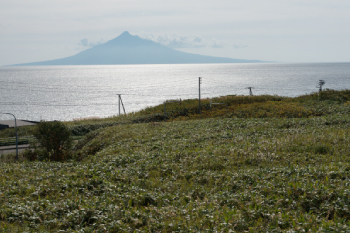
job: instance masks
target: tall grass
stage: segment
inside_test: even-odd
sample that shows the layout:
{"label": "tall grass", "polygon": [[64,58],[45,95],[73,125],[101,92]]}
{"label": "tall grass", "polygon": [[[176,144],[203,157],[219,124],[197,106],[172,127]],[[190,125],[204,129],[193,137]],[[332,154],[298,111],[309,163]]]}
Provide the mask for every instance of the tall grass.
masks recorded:
{"label": "tall grass", "polygon": [[[217,98],[217,102],[227,100],[228,112],[225,105],[204,109],[201,116],[195,113],[197,100],[188,101],[187,105],[168,107],[180,113],[186,106],[193,113],[172,118],[170,114],[167,122],[132,123],[157,114],[160,118],[163,105],[147,109],[120,121],[116,118],[111,125],[90,131],[73,148],[81,161],[72,160],[63,163],[46,161],[40,162],[17,162],[9,161],[0,163],[0,229],[5,232],[216,232],[350,232],[349,188],[350,166],[350,117],[348,99],[340,101],[332,99],[337,93],[325,92],[328,99],[320,100],[317,94],[297,98],[267,97],[242,97],[234,96]],[[92,122],[88,124],[105,124],[102,122]],[[79,126],[75,121],[70,127]],[[182,116],[187,121],[180,121]],[[204,105],[210,103],[203,100]]]}

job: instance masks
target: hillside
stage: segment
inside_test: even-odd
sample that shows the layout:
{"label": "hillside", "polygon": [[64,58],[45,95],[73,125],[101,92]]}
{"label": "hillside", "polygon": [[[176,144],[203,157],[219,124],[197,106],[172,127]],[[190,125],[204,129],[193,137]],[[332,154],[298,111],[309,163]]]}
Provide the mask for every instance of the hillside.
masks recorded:
{"label": "hillside", "polygon": [[252,63],[263,62],[256,60],[249,60],[225,58],[199,55],[187,53],[168,48],[152,41],[141,38],[137,36],[130,35],[129,32],[124,32],[119,36],[103,44],[95,46],[70,57],[46,61],[18,64],[15,66],[26,66],[49,65],[104,65],[127,64],[179,64],[202,63]]}
{"label": "hillside", "polygon": [[66,123],[75,135],[85,135],[75,144],[73,158],[66,162],[34,161],[1,161],[0,170],[0,228],[7,232],[39,231],[56,232],[60,231],[71,232],[274,232],[350,232],[350,195],[349,188],[350,166],[350,90],[338,91],[327,90],[320,94],[316,93],[294,98],[271,96],[234,96],[218,97],[217,101],[225,102],[227,106],[204,107],[201,116],[195,110],[196,100],[187,100],[180,109],[178,105],[168,106],[171,112],[165,122],[159,113],[163,106],[156,106],[135,114],[107,119]]}

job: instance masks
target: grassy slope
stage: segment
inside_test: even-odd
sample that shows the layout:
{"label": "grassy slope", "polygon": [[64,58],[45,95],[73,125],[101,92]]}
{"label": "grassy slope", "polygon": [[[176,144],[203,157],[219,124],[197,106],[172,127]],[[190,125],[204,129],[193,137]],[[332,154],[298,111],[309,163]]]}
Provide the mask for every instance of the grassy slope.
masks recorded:
{"label": "grassy slope", "polygon": [[[328,98],[321,102],[312,100],[311,96],[293,99],[287,98],[277,101],[262,101],[259,105],[254,103],[230,105],[236,111],[228,111],[224,108],[213,111],[208,109],[203,115],[212,116],[220,112],[226,117],[191,120],[199,117],[194,113],[175,117],[179,121],[132,124],[123,123],[91,132],[76,145],[76,150],[86,158],[81,162],[54,163],[50,162],[3,163],[0,167],[0,228],[10,231],[39,231],[76,230],[110,232],[201,232],[210,231],[227,232],[231,229],[237,232],[249,231],[253,232],[280,231],[349,231],[350,217],[349,203],[350,199],[349,179],[350,175],[350,120],[348,99],[341,100]],[[138,113],[128,119],[129,122],[158,118],[155,110],[147,109],[147,114]],[[302,112],[325,116],[303,117]],[[292,118],[284,118],[283,112],[288,112]],[[177,111],[175,106],[172,111],[176,113],[184,110]],[[251,118],[242,118],[241,113]]]}

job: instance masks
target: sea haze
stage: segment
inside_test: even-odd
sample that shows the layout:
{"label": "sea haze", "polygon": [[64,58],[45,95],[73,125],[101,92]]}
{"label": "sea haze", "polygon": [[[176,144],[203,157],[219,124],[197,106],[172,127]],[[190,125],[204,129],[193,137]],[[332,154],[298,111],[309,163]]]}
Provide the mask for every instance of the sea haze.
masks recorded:
{"label": "sea haze", "polygon": [[[183,99],[198,98],[199,90],[199,81],[198,77],[202,77],[201,82],[201,98],[208,98],[227,95],[249,95],[248,86],[253,87],[253,95],[260,95],[267,94],[293,97],[318,91],[316,87],[320,79],[325,80],[324,88],[340,90],[345,89],[350,89],[350,63],[317,63],[313,64],[205,64],[161,65],[140,65],[66,66],[0,67],[0,112],[9,112],[15,114],[18,119],[37,120],[70,120],[77,118],[96,116],[105,117],[118,114],[118,102],[117,93],[121,95],[127,113],[140,110],[149,106],[160,104],[169,99]],[[0,119],[6,119],[10,116],[2,115]]]}

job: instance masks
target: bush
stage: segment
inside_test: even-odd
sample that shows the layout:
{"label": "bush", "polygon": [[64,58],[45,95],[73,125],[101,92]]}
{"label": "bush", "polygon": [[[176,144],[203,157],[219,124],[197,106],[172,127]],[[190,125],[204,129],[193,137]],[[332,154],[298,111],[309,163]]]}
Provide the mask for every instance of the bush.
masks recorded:
{"label": "bush", "polygon": [[344,103],[350,100],[350,90],[344,90],[338,91],[330,89],[325,89],[325,90],[319,93],[319,99],[322,101],[326,100],[335,101],[340,103]]}
{"label": "bush", "polygon": [[260,103],[246,104],[236,107],[235,112],[230,116],[235,116],[245,118],[243,117],[264,118],[268,117],[289,118],[296,118],[307,117],[315,115],[315,111],[307,108],[299,104],[295,103],[278,102],[272,101],[268,101],[264,103]]}
{"label": "bush", "polygon": [[91,132],[101,128],[104,128],[112,126],[117,124],[119,123],[113,122],[104,122],[102,123],[88,124],[86,124],[71,126],[70,129],[72,136],[83,136]]}
{"label": "bush", "polygon": [[71,133],[67,126],[66,126],[61,122],[57,121],[49,122],[41,121],[34,130],[33,135],[37,140],[38,146],[42,148],[39,150],[37,149],[37,145],[33,145],[35,151],[39,160],[44,160],[59,161],[63,161],[69,157],[69,151],[71,148],[72,139],[71,141]]}

